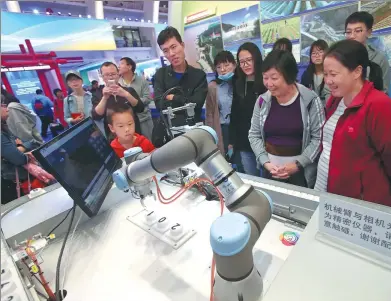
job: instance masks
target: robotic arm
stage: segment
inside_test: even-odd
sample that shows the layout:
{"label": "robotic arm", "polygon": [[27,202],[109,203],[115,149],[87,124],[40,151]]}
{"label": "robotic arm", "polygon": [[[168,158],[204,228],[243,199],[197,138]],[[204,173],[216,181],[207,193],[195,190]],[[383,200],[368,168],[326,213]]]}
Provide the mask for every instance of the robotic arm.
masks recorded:
{"label": "robotic arm", "polygon": [[202,169],[220,191],[225,200],[225,204],[230,212],[220,217],[212,224],[210,239],[215,258],[217,274],[214,288],[215,300],[258,300],[262,293],[262,280],[254,265],[252,251],[253,247],[272,215],[272,203],[270,198],[266,193],[257,191],[251,185],[245,184],[227,162],[216,146],[217,136],[212,128],[205,126],[201,126],[181,135],[155,151],[150,155],[138,152],[130,153],[126,160],[127,165],[113,174],[113,179],[119,189],[126,190],[133,186],[143,186],[150,182],[150,178],[159,173],[164,173],[194,162]]}

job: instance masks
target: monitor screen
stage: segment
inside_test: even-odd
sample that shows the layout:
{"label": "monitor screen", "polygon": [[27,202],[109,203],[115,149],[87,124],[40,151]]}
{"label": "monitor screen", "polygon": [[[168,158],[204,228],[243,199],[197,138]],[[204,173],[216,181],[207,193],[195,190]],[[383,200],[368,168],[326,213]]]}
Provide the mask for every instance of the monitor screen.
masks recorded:
{"label": "monitor screen", "polygon": [[48,172],[52,173],[58,182],[66,189],[68,193],[75,201],[86,213],[90,217],[97,214],[107,194],[113,183],[112,178],[112,173],[121,166],[121,161],[114,152],[106,139],[92,119],[88,118],[50,141],[33,152],[34,155],[37,159]]}

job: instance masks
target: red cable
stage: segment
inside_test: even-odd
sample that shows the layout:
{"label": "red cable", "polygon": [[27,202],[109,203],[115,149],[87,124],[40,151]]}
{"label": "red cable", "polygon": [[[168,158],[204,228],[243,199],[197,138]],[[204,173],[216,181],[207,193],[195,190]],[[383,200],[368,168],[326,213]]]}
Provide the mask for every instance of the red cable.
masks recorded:
{"label": "red cable", "polygon": [[35,254],[30,248],[31,239],[27,242],[26,252],[29,257],[34,263],[37,267],[39,272],[38,273],[39,277],[41,280],[41,282],[51,301],[56,301],[56,297],[49,286],[44,276],[41,268],[39,264]]}
{"label": "red cable", "polygon": [[[156,185],[158,197],[159,201],[164,204],[169,204],[175,201],[185,192],[193,186],[195,185],[199,185],[199,183],[204,182],[208,183],[214,187],[219,197],[220,203],[220,207],[221,211],[220,213],[221,217],[223,215],[224,207],[224,202],[222,194],[220,192],[213,182],[207,179],[200,178],[193,181],[189,184],[179,190],[173,195],[169,198],[164,198],[157,181],[156,177],[152,177]],[[210,301],[214,301],[214,292],[215,270],[215,261],[213,256],[212,260],[211,271],[211,284],[210,297]],[[165,202],[161,199],[168,200],[170,201],[166,202]]]}

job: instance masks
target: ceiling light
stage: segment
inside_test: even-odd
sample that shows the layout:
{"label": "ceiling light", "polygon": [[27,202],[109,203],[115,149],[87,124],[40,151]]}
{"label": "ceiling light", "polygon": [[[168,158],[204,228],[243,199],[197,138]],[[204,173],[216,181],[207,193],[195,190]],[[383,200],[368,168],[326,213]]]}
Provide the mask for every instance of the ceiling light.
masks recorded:
{"label": "ceiling light", "polygon": [[36,9],[34,9],[33,12],[35,14],[39,14],[39,11]]}
{"label": "ceiling light", "polygon": [[122,26],[117,26],[117,30],[118,29],[122,28]]}
{"label": "ceiling light", "polygon": [[138,21],[137,17],[135,20],[136,21]]}
{"label": "ceiling light", "polygon": [[70,13],[68,13],[68,16],[72,16],[72,14]]}
{"label": "ceiling light", "polygon": [[89,15],[86,17],[90,19],[91,17],[91,15]]}
{"label": "ceiling light", "polygon": [[83,15],[79,14],[79,18],[82,18],[82,16]]}
{"label": "ceiling light", "polygon": [[151,23],[151,20],[148,20],[148,23]]}
{"label": "ceiling light", "polygon": [[120,19],[117,17],[114,19],[118,21]]}
{"label": "ceiling light", "polygon": [[125,18],[122,18],[122,21],[125,21]]}
{"label": "ceiling light", "polygon": [[141,22],[144,22],[144,19],[141,19]]}
{"label": "ceiling light", "polygon": [[61,12],[58,12],[58,15],[61,15]]}
{"label": "ceiling light", "polygon": [[133,19],[129,18],[127,19],[130,21]]}

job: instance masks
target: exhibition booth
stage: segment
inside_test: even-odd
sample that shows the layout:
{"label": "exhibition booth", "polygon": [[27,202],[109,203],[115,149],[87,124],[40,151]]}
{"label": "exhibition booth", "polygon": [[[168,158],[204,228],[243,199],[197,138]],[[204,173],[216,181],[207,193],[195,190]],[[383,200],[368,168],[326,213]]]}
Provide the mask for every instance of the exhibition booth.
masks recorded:
{"label": "exhibition booth", "polygon": [[[391,207],[331,194],[236,172],[217,148],[217,133],[210,127],[192,124],[183,128],[184,133],[149,154],[142,153],[141,148],[130,148],[120,160],[92,119],[88,118],[32,152],[39,163],[55,177],[58,183],[34,190],[30,194],[1,206],[1,300],[36,301],[106,301],[110,300],[191,301],[328,301],[333,300],[356,301],[391,301]],[[157,35],[168,25],[128,20],[113,20],[1,12],[2,86],[28,106],[37,88],[41,88],[49,98],[53,98],[52,90],[57,87],[67,93],[64,75],[69,70],[78,70],[87,89],[93,79],[103,83],[99,69],[104,61],[118,62],[121,57],[128,56],[137,62],[136,73],[151,81],[157,69],[167,64],[156,42]],[[362,1],[179,1],[170,5],[168,24],[177,27],[183,36],[187,63],[204,70],[209,81],[215,78],[213,62],[215,55],[222,50],[229,50],[235,55],[241,44],[250,41],[256,44],[264,56],[270,52],[275,41],[283,36],[293,43],[293,53],[301,74],[308,65],[310,44],[317,39],[323,39],[330,43],[344,39],[345,19],[353,12],[366,9],[374,15],[375,23],[371,43],[386,54],[391,65],[391,8],[388,2]],[[154,109],[153,117],[162,116]],[[168,108],[166,115],[174,113]]]}

